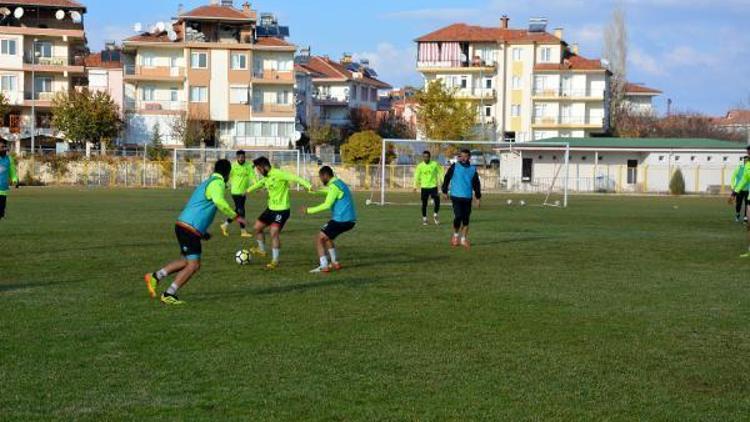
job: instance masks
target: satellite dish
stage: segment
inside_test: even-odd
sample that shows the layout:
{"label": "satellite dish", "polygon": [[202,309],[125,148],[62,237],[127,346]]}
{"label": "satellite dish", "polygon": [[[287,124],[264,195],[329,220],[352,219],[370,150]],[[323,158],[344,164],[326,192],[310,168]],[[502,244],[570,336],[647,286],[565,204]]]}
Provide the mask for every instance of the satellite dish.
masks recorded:
{"label": "satellite dish", "polygon": [[156,23],[156,28],[159,33],[164,32],[166,28],[166,24],[163,22],[161,21]]}
{"label": "satellite dish", "polygon": [[72,21],[77,24],[82,22],[82,16],[80,12],[76,11],[71,11],[70,13]]}
{"label": "satellite dish", "polygon": [[65,11],[63,10],[58,10],[55,14],[55,18],[59,21],[64,19],[66,15]]}
{"label": "satellite dish", "polygon": [[21,7],[17,7],[14,11],[14,16],[16,19],[20,19],[23,17],[25,12],[23,8]]}
{"label": "satellite dish", "polygon": [[301,140],[302,136],[302,133],[299,131],[294,131],[292,135],[291,134],[291,139],[293,142],[297,142]]}
{"label": "satellite dish", "polygon": [[154,25],[150,26],[148,33],[149,32],[153,34],[157,34],[158,31],[156,26]]}
{"label": "satellite dish", "polygon": [[178,35],[177,37],[177,33],[173,30],[170,29],[167,33],[168,39],[172,42],[173,42],[177,41]]}
{"label": "satellite dish", "polygon": [[10,9],[6,7],[2,7],[1,9],[0,7],[0,15],[6,16],[6,17],[12,14],[11,10]]}
{"label": "satellite dish", "polygon": [[139,22],[137,23],[135,23],[133,27],[134,32],[139,32],[139,33],[143,31],[143,27],[141,23]]}

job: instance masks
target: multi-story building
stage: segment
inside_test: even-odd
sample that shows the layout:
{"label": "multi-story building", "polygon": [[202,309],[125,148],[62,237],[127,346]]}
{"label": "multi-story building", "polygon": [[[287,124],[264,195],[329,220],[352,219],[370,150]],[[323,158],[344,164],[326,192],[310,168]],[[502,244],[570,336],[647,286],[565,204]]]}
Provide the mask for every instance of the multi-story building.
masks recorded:
{"label": "multi-story building", "polygon": [[125,55],[125,104],[127,127],[126,143],[141,144],[148,141],[154,127],[157,123],[166,145],[178,146],[182,143],[175,129],[177,122],[196,121],[207,127],[215,128],[204,140],[206,144],[229,148],[250,147],[287,148],[295,137],[294,71],[293,65],[295,46],[287,42],[288,27],[280,27],[272,15],[262,14],[259,20],[247,1],[239,9],[229,0],[212,0],[210,4],[182,13],[170,23],[158,23],[149,31],[126,39],[123,44]]}
{"label": "multi-story building", "polygon": [[624,105],[627,106],[630,111],[640,114],[653,114],[654,112],[653,99],[663,93],[656,89],[647,87],[645,85],[633,83],[626,83],[624,87]]}
{"label": "multi-story building", "polygon": [[555,137],[582,137],[607,131],[609,127],[608,117],[609,73],[599,60],[589,60],[579,55],[577,45],[570,46],[563,39],[563,29],[556,29],[553,34],[546,31],[546,19],[532,19],[527,29],[513,29],[509,27],[509,18],[503,15],[497,27],[484,27],[456,24],[438,30],[417,39],[418,49],[417,70],[423,74],[426,85],[439,79],[447,87],[455,90],[457,96],[473,102],[477,108],[477,126],[484,139],[493,140],[525,141]]}
{"label": "multi-story building", "polygon": [[88,80],[88,89],[93,92],[102,92],[109,95],[120,110],[121,113],[124,117],[124,96],[123,92],[124,82],[124,73],[122,61],[122,51],[113,43],[107,43],[105,49],[98,53],[91,54],[85,57],[86,72]]}
{"label": "multi-story building", "polygon": [[7,140],[16,142],[16,148],[28,148],[34,140],[34,146],[53,146],[61,137],[60,133],[52,129],[51,107],[53,98],[57,93],[69,91],[85,84],[84,57],[86,53],[86,41],[83,18],[87,8],[78,2],[73,0],[18,0],[1,2],[0,7],[0,89],[12,108],[4,120],[0,135]]}
{"label": "multi-story building", "polygon": [[297,74],[310,74],[313,88],[312,96],[312,106],[313,114],[324,124],[341,127],[351,124],[350,116],[352,109],[364,109],[376,113],[379,99],[378,90],[391,89],[390,85],[378,79],[375,71],[369,65],[367,61],[357,63],[353,61],[351,55],[345,54],[340,62],[334,61],[327,57],[319,56],[310,56],[298,61],[297,68]]}

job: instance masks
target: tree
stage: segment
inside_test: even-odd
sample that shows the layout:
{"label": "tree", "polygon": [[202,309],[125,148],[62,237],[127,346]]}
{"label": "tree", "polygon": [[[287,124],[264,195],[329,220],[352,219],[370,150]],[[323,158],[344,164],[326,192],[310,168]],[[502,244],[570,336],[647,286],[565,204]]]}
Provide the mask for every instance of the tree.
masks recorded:
{"label": "tree", "polygon": [[212,137],[213,127],[208,119],[200,119],[193,115],[186,114],[182,114],[173,119],[171,125],[171,131],[183,144],[187,148],[199,146],[201,142]]}
{"label": "tree", "polygon": [[375,111],[364,107],[350,109],[349,118],[352,132],[373,131],[378,129],[377,115]]}
{"label": "tree", "polygon": [[57,94],[53,100],[53,126],[63,132],[68,140],[75,142],[91,142],[97,144],[106,144],[118,136],[123,126],[119,108],[112,98],[107,93],[101,92],[93,93],[85,88],[80,91],[62,92]]}
{"label": "tree", "polygon": [[160,125],[157,121],[153,127],[150,141],[147,147],[147,154],[150,160],[162,160],[166,158],[169,152],[163,147],[161,131],[160,130]]}
{"label": "tree", "polygon": [[407,121],[400,117],[390,113],[387,117],[381,120],[377,130],[379,135],[384,138],[399,139],[416,139],[416,132],[413,126],[408,123]]}
{"label": "tree", "polygon": [[626,13],[622,6],[618,4],[613,11],[611,16],[610,21],[604,31],[604,41],[602,57],[608,62],[608,69],[612,73],[610,81],[610,102],[609,107],[612,121],[615,128],[617,128],[619,121],[619,114],[623,111],[624,105],[625,89],[627,82],[627,65],[629,44],[628,43],[628,33],[626,23]]}
{"label": "tree", "polygon": [[318,116],[312,116],[307,132],[311,146],[330,145],[335,145],[339,138],[340,134],[338,130],[329,124],[323,124]]}
{"label": "tree", "polygon": [[467,101],[460,100],[455,97],[455,91],[447,89],[439,79],[428,84],[424,90],[417,92],[416,96],[417,104],[417,115],[418,129],[426,138],[436,140],[463,140],[470,136],[477,119],[476,109]]}
{"label": "tree", "polygon": [[674,172],[670,181],[669,187],[671,195],[685,195],[685,181],[682,172],[678,167]]}
{"label": "tree", "polygon": [[619,123],[615,134],[620,137],[661,138],[707,138],[741,142],[745,139],[743,133],[727,130],[717,125],[713,118],[696,113],[677,113],[661,118],[652,114],[645,114],[622,107],[619,114]]}
{"label": "tree", "polygon": [[[353,134],[341,148],[342,157],[345,162],[351,164],[377,164],[381,162],[382,146],[382,139],[378,134],[373,131],[365,131]],[[393,154],[389,152],[385,161],[390,162],[393,158]]]}

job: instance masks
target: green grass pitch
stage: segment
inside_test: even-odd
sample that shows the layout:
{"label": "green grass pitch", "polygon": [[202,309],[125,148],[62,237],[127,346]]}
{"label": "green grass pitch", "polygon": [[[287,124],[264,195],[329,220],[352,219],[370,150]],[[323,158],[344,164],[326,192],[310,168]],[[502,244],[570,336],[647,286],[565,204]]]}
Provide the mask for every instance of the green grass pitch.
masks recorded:
{"label": "green grass pitch", "polygon": [[[347,270],[322,277],[306,273],[317,264],[312,240],[325,218],[292,218],[283,237],[282,268],[272,274],[261,270],[260,260],[245,269],[234,264],[234,252],[243,244],[238,235],[225,240],[214,225],[214,239],[204,245],[204,269],[180,294],[189,305],[171,309],[148,299],[141,276],[177,255],[172,224],[190,192],[165,190],[24,189],[10,193],[7,219],[0,224],[0,420],[77,419],[101,420],[155,418],[281,420],[581,420],[746,420],[750,414],[750,262],[737,259],[744,247],[744,228],[732,222],[732,212],[722,199],[572,197],[570,209],[508,208],[503,197],[488,197],[474,216],[472,252],[450,249],[449,209],[443,210],[443,227],[422,227],[417,206],[364,207],[365,195],[358,196],[360,225],[340,238],[338,250]],[[249,216],[256,217],[265,201],[263,194],[250,197]],[[321,199],[300,194],[294,196],[294,209]]]}

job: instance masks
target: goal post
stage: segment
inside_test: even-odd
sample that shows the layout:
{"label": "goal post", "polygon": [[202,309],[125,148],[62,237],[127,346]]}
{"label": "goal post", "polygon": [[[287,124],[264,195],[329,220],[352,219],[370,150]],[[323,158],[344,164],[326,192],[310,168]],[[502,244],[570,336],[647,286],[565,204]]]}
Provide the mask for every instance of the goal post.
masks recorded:
{"label": "goal post", "polygon": [[[554,206],[567,207],[569,202],[570,167],[570,144],[565,142],[555,142],[535,141],[531,143],[498,142],[484,141],[453,141],[402,139],[383,139],[381,146],[381,159],[378,167],[379,195],[378,201],[371,197],[371,202],[382,206],[390,204],[387,197],[389,191],[410,190],[406,181],[413,181],[413,170],[420,161],[423,150],[432,152],[434,160],[443,165],[445,169],[453,162],[460,149],[468,149],[472,151],[472,163],[479,169],[480,176],[483,180],[483,190],[488,193],[533,193],[546,195],[542,206]],[[525,180],[523,173],[524,163],[520,150],[522,146],[526,149],[531,145],[537,146],[546,151],[559,151],[564,158],[561,164],[554,163],[552,175],[541,182],[536,183],[532,180]],[[549,201],[553,194],[563,197],[558,201]]]}
{"label": "goal post", "polygon": [[[172,188],[198,185],[213,172],[213,165],[217,160],[222,159],[234,160],[239,149],[203,148],[175,148],[172,153]],[[294,173],[298,176],[302,176],[302,159],[300,151],[295,149],[286,150],[276,149],[254,149],[243,149],[249,162],[261,156],[267,157],[273,166]]]}

